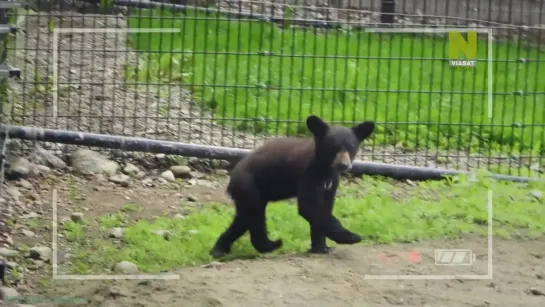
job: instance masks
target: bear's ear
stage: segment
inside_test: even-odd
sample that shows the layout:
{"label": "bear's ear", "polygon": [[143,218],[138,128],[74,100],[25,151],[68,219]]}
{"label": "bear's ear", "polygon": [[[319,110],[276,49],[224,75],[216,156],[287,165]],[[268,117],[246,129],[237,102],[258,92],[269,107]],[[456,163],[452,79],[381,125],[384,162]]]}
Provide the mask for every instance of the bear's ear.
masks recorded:
{"label": "bear's ear", "polygon": [[366,121],[358,125],[353,127],[352,130],[356,136],[359,141],[361,142],[371,135],[375,128],[375,123],[371,121]]}
{"label": "bear's ear", "polygon": [[307,117],[306,123],[308,128],[315,136],[320,137],[326,135],[329,129],[329,125],[322,120],[322,119],[317,116],[313,115],[311,115]]}

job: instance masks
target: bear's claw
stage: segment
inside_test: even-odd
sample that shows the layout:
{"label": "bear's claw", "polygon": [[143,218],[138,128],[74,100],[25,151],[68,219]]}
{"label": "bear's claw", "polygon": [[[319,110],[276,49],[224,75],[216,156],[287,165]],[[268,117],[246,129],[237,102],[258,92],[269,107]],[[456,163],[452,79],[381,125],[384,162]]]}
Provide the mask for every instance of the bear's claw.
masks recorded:
{"label": "bear's claw", "polygon": [[324,247],[311,247],[308,251],[309,253],[318,254],[327,254],[334,250],[333,249],[333,248],[326,246],[322,246]]}
{"label": "bear's claw", "polygon": [[333,232],[329,234],[328,233],[328,238],[331,238],[330,239],[338,244],[354,244],[358,243],[362,241],[362,237],[358,235],[346,230],[347,231],[339,232]]}

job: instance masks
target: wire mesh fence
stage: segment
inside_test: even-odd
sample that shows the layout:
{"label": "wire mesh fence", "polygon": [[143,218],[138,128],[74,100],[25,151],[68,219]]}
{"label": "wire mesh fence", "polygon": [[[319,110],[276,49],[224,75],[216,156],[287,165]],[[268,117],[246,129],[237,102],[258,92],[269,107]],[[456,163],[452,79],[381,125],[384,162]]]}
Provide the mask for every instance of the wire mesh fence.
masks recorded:
{"label": "wire mesh fence", "polygon": [[[544,66],[545,23],[543,19],[543,1],[375,1],[336,1],[328,4],[317,1],[200,1],[169,4],[150,1],[109,0],[84,2],[35,0],[26,7],[8,11],[11,22],[21,29],[4,41],[9,63],[21,68],[21,79],[12,79],[4,88],[1,123],[96,133],[140,137],[251,149],[270,137],[307,134],[304,119],[310,114],[316,114],[333,123],[348,125],[361,120],[374,119],[379,125],[377,132],[363,147],[360,156],[364,160],[421,166],[455,168],[464,170],[485,167],[492,171],[513,175],[538,175],[543,171],[545,82],[538,73]],[[426,29],[437,32],[441,27],[491,30],[493,40],[485,33],[478,34],[476,67],[459,68],[450,65],[448,32],[422,33]],[[376,33],[386,27],[389,33]]]}

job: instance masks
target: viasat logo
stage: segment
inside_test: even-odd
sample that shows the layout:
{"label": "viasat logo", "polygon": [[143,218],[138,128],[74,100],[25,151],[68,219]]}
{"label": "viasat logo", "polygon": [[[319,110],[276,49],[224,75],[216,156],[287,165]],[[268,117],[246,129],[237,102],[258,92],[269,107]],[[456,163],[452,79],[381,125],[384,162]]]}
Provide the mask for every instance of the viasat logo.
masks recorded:
{"label": "viasat logo", "polygon": [[[450,67],[475,67],[477,62],[477,31],[467,31],[467,41],[463,36],[461,32],[457,32],[451,31],[449,34],[449,51]],[[461,53],[464,57],[460,57]]]}

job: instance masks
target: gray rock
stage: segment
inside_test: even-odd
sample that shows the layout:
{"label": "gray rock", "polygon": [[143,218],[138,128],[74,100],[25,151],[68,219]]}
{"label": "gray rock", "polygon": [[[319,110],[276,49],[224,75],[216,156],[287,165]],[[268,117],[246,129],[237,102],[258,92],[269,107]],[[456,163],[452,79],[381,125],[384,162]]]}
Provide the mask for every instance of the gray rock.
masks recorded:
{"label": "gray rock", "polygon": [[133,176],[137,179],[144,179],[146,175],[147,174],[143,171],[139,171],[138,173]]}
{"label": "gray rock", "polygon": [[21,216],[22,219],[27,219],[38,218],[40,215],[35,212],[31,212],[27,214]]}
{"label": "gray rock", "polygon": [[223,176],[229,175],[229,171],[228,171],[224,169],[216,169],[215,172],[217,174]]}
{"label": "gray rock", "polygon": [[81,212],[75,212],[71,214],[70,218],[73,222],[78,223],[83,221],[84,214]]}
{"label": "gray rock", "polygon": [[16,256],[18,253],[17,251],[2,247],[0,247],[0,257],[8,258]]}
{"label": "gray rock", "polygon": [[185,165],[174,165],[176,166],[171,166],[169,170],[171,171],[176,178],[190,178],[191,176],[190,174],[192,170],[191,169],[191,168]]}
{"label": "gray rock", "polygon": [[198,200],[196,196],[190,195],[189,194],[186,198],[188,201],[193,202],[197,201]]}
{"label": "gray rock", "polygon": [[543,197],[543,192],[542,192],[538,190],[534,190],[530,191],[531,196],[532,196],[538,200],[541,200]]}
{"label": "gray rock", "polygon": [[154,230],[153,233],[159,236],[162,236],[164,239],[169,240],[171,235],[171,232],[167,230]]}
{"label": "gray rock", "polygon": [[48,247],[40,246],[36,246],[32,248],[31,248],[29,252],[29,256],[31,259],[38,260],[42,260],[47,261],[51,259],[52,250]]}
{"label": "gray rock", "polygon": [[110,160],[101,154],[88,149],[81,149],[74,152],[71,156],[70,160],[71,166],[74,171],[84,174],[94,173],[95,174],[105,174],[111,176],[115,174],[120,167],[118,163]]}
{"label": "gray rock", "polygon": [[152,186],[153,184],[153,180],[151,178],[147,178],[142,180],[142,184],[146,186]]}
{"label": "gray rock", "polygon": [[31,164],[26,158],[14,156],[7,159],[8,164],[9,162],[9,167],[6,169],[5,174],[17,178],[24,178],[29,177]]}
{"label": "gray rock", "polygon": [[128,261],[121,261],[114,266],[113,270],[116,272],[124,274],[133,274],[138,273],[138,269],[136,265],[137,264],[132,263]]}
{"label": "gray rock", "polygon": [[117,174],[110,176],[109,181],[113,182],[122,186],[128,186],[130,181],[130,177],[128,175],[122,174]]}
{"label": "gray rock", "polygon": [[34,188],[34,187],[29,181],[22,179],[21,179],[18,181],[18,185],[21,187],[29,190]]}
{"label": "gray rock", "polygon": [[7,304],[12,304],[17,301],[18,301],[19,294],[15,289],[6,287],[0,287],[0,301],[2,301],[6,303]]}
{"label": "gray rock", "polygon": [[116,228],[112,228],[109,232],[109,235],[110,237],[119,239],[123,237],[124,231],[124,229],[119,227],[114,227]]}
{"label": "gray rock", "polygon": [[29,156],[30,160],[37,164],[49,166],[55,169],[64,169],[68,166],[62,159],[57,156],[52,152],[39,146],[37,146],[33,153]]}
{"label": "gray rock", "polygon": [[8,195],[15,199],[18,199],[23,196],[16,187],[9,187],[5,190]]}
{"label": "gray rock", "polygon": [[216,269],[222,266],[223,264],[223,263],[215,261],[201,266],[203,268],[216,268]]}
{"label": "gray rock", "polygon": [[35,233],[29,230],[25,229],[21,229],[21,232],[24,236],[29,237],[34,237],[35,235]]}
{"label": "gray rock", "polygon": [[30,164],[30,169],[29,176],[32,177],[37,177],[45,175],[51,172],[51,169],[48,167],[44,165],[34,164]]}
{"label": "gray rock", "polygon": [[157,182],[160,184],[167,184],[168,182],[165,178],[159,177],[158,179],[157,177]]}
{"label": "gray rock", "polygon": [[176,178],[171,170],[168,170],[161,173],[161,178],[162,178],[168,181],[175,181]]}
{"label": "gray rock", "polygon": [[202,173],[194,171],[196,172],[190,172],[191,178],[200,179],[204,178],[206,175]]}
{"label": "gray rock", "polygon": [[5,237],[4,241],[9,245],[13,245],[14,243],[13,239],[10,235],[6,234],[3,236]]}
{"label": "gray rock", "polygon": [[123,169],[123,173],[130,176],[135,176],[140,172],[139,168],[131,163],[127,163]]}
{"label": "gray rock", "polygon": [[530,293],[536,296],[545,296],[545,292],[539,289],[533,287],[532,286],[529,290]]}
{"label": "gray rock", "polygon": [[10,261],[6,261],[6,264],[7,268],[11,269],[15,269],[19,267],[19,266],[16,262]]}

